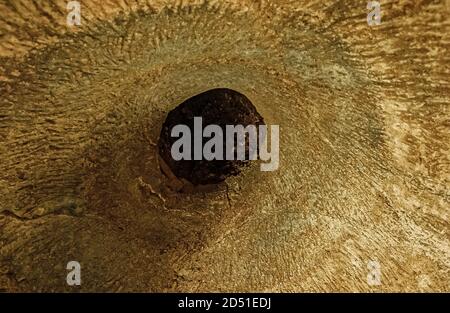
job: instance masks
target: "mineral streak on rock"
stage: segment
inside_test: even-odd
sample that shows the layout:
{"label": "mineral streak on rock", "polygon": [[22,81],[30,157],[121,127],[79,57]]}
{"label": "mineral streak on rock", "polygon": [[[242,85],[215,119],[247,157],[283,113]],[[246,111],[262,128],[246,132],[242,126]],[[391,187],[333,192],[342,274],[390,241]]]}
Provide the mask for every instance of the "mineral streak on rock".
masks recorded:
{"label": "mineral streak on rock", "polygon": [[[82,26],[66,26],[66,1],[0,0],[0,291],[75,291],[65,283],[67,261],[79,261],[83,279],[78,291],[449,291],[450,242],[449,237],[450,125],[448,108],[450,91],[450,25],[448,1],[419,1],[397,0],[382,3],[381,26],[367,26],[367,1],[344,0],[210,1],[135,0],[82,1]],[[280,169],[275,172],[247,171],[227,179],[222,187],[211,192],[182,194],[166,186],[176,184],[161,172],[157,142],[166,115],[187,98],[213,88],[235,89],[249,98],[267,124],[280,124]],[[381,286],[368,285],[368,263],[376,260],[381,266]]]}

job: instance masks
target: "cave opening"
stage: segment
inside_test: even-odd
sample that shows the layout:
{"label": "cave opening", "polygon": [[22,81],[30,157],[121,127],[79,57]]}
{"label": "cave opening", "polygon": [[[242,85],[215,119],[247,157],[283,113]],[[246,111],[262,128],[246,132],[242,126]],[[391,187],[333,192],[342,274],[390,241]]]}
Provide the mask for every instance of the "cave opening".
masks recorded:
{"label": "cave opening", "polygon": [[[199,152],[204,152],[208,143],[208,139],[214,137],[212,132],[207,132],[208,127],[215,127],[221,134],[226,134],[229,129],[230,125],[240,125],[246,128],[252,125],[256,128],[264,124],[264,120],[250,100],[245,95],[230,89],[221,88],[212,89],[189,98],[169,112],[162,126],[158,144],[159,154],[161,158],[177,178],[186,180],[195,186],[200,185],[218,184],[230,176],[239,174],[244,166],[248,165],[253,154],[258,152],[253,150],[249,143],[249,132],[242,137],[232,134],[232,145],[225,143],[229,138],[214,146],[211,151],[216,155],[222,157],[208,158],[203,153],[200,157]],[[181,152],[188,157],[180,159],[174,156],[174,146],[180,139],[180,134],[173,134],[180,125],[192,135],[188,139],[189,147],[184,146]],[[237,157],[239,149],[246,153],[244,159]],[[236,157],[232,159],[227,158],[230,154]],[[199,121],[201,121],[201,129],[199,133]]]}

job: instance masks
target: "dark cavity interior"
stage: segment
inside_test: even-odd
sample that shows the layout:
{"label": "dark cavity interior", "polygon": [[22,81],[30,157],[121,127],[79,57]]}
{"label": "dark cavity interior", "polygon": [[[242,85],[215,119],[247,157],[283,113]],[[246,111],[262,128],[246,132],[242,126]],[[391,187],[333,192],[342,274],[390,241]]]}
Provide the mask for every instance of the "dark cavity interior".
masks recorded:
{"label": "dark cavity interior", "polygon": [[[216,184],[221,182],[231,175],[238,175],[242,167],[248,164],[248,138],[246,135],[246,158],[244,161],[236,160],[225,160],[226,149],[225,140],[223,146],[224,160],[194,160],[194,117],[202,117],[202,125],[203,129],[207,126],[212,124],[220,126],[225,137],[226,132],[225,125],[242,125],[245,127],[249,125],[253,125],[257,126],[265,124],[263,119],[249,99],[241,93],[228,89],[213,89],[197,95],[188,99],[169,112],[168,116],[163,124],[158,144],[160,156],[176,177],[187,180],[194,185],[199,185]],[[173,127],[180,124],[188,126],[191,131],[191,156],[190,160],[184,160],[176,161],[172,158],[171,151],[171,147],[180,137],[171,137],[171,132]],[[209,139],[208,137],[203,137],[203,147]],[[236,139],[233,149],[236,150]]]}

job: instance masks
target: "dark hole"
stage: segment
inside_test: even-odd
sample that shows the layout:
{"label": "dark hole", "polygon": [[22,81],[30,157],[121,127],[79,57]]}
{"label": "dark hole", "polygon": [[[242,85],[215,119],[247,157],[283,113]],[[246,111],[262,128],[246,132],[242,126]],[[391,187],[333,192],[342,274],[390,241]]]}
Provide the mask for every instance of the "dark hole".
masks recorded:
{"label": "dark hole", "polygon": [[[231,175],[238,175],[242,167],[248,164],[249,155],[248,134],[245,137],[245,152],[246,156],[245,160],[226,160],[226,152],[227,148],[224,139],[223,144],[223,152],[224,156],[223,160],[206,160],[203,156],[201,160],[194,160],[194,148],[191,149],[191,155],[190,160],[174,160],[171,153],[172,145],[181,137],[171,137],[172,128],[178,125],[184,125],[188,126],[191,132],[191,147],[194,147],[194,135],[199,135],[194,133],[194,117],[202,117],[202,129],[209,125],[217,125],[221,128],[225,139],[226,129],[225,125],[241,125],[245,127],[249,125],[254,125],[257,127],[264,124],[264,120],[247,97],[240,93],[229,89],[213,89],[195,96],[185,101],[170,112],[163,124],[158,144],[160,156],[176,177],[185,179],[194,185],[199,185],[216,184],[221,182]],[[233,149],[235,154],[238,142],[237,137],[235,137]],[[203,137],[203,148],[205,144],[210,138]]]}

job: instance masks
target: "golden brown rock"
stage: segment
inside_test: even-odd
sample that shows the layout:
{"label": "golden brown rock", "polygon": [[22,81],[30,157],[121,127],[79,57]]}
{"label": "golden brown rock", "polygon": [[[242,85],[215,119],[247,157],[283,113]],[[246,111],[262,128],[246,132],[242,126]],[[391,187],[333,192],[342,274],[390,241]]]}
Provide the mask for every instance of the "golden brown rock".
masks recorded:
{"label": "golden brown rock", "polygon": [[[153,1],[82,1],[82,27],[66,26],[66,1],[0,0],[0,291],[421,291],[450,291],[449,203],[450,125],[448,106],[450,91],[450,25],[448,1],[382,1],[382,24],[368,27],[366,1],[293,0],[265,1]],[[161,125],[168,111],[187,98],[211,88],[230,88],[247,95],[268,124],[280,124],[280,169],[266,174],[253,167],[213,191],[180,195],[167,187],[170,183],[159,168],[156,146]],[[66,285],[66,264],[73,259],[81,263],[83,280],[79,288]],[[381,286],[367,285],[367,263],[375,260],[381,265]]]}

